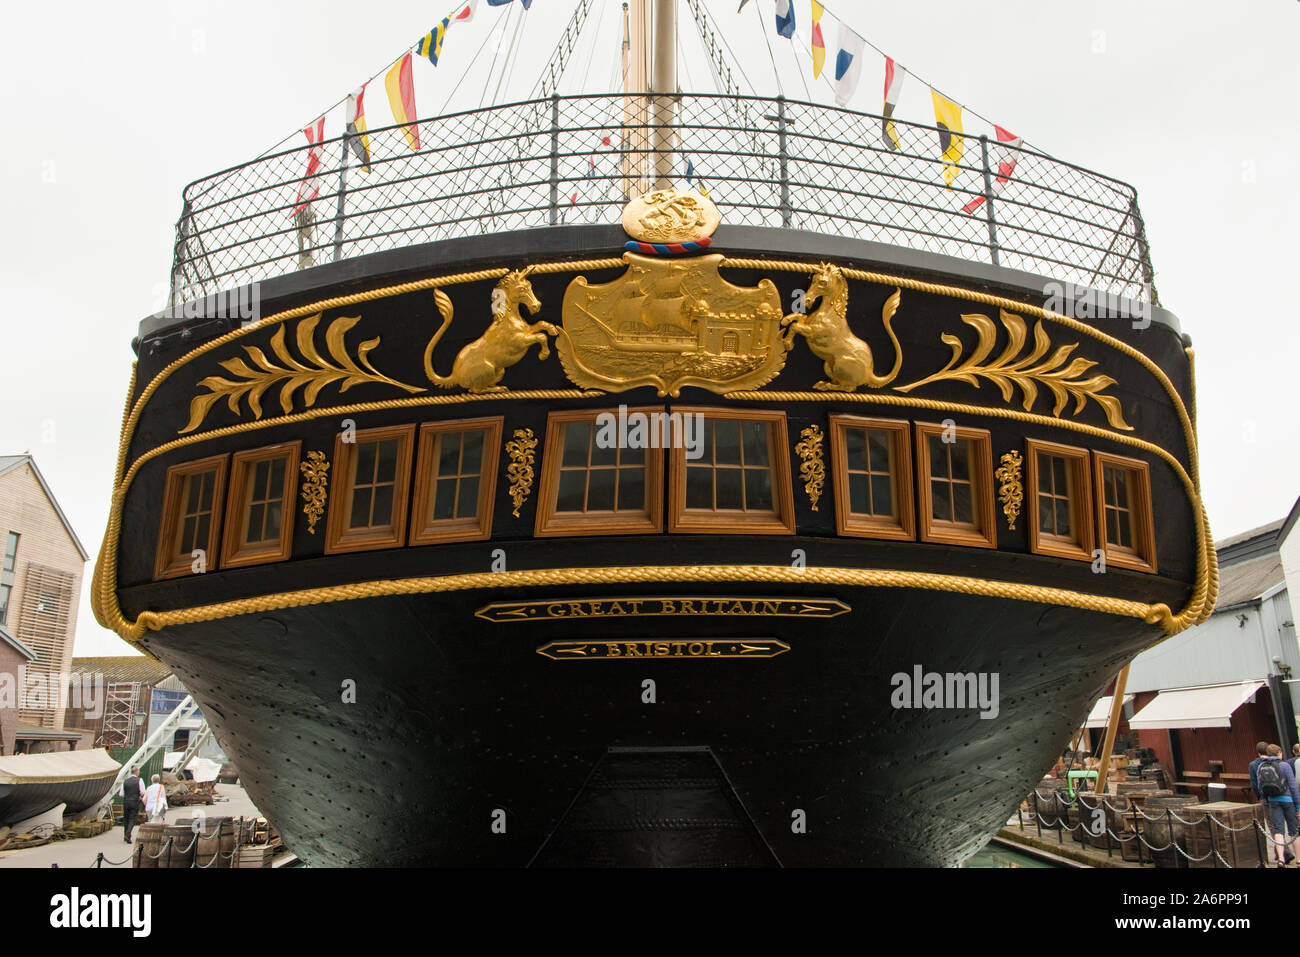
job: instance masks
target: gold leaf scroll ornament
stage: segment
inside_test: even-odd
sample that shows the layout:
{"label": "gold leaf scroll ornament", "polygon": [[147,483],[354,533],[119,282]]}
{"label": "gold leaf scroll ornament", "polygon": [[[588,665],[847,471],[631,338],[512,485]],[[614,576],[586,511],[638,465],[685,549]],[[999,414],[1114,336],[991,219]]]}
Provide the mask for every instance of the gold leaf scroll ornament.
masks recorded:
{"label": "gold leaf scroll ornament", "polygon": [[800,472],[805,484],[805,490],[810,500],[812,510],[816,511],[824,485],[825,475],[823,455],[823,444],[824,436],[819,425],[813,424],[801,430],[801,440],[795,447],[795,451],[802,460]]}
{"label": "gold leaf scroll ornament", "polygon": [[262,418],[261,398],[272,386],[280,385],[279,399],[282,412],[287,415],[293,411],[295,393],[302,387],[305,407],[312,407],[322,389],[328,384],[340,380],[340,394],[361,383],[383,383],[415,394],[423,390],[383,376],[370,362],[367,355],[381,342],[379,337],[363,341],[357,346],[355,361],[347,352],[345,334],[360,321],[360,316],[340,317],[332,321],[326,330],[326,347],[336,366],[318,354],[313,335],[322,315],[318,313],[299,322],[296,328],[296,343],[303,360],[296,359],[286,345],[284,325],[277,329],[270,342],[272,351],[282,365],[274,363],[256,346],[242,347],[255,368],[240,358],[229,358],[218,363],[233,377],[208,376],[198,383],[210,392],[195,396],[191,403],[189,423],[179,432],[184,434],[198,428],[214,404],[224,397],[231,411],[239,416],[241,399],[246,398],[254,419]]}
{"label": "gold leaf scroll ornament", "polygon": [[1013,450],[1001,456],[1001,465],[995,472],[995,477],[999,482],[999,498],[1010,530],[1015,530],[1015,523],[1023,502],[1023,488],[1021,480],[1021,467],[1023,460],[1019,453]]}
{"label": "gold leaf scroll ornament", "polygon": [[1026,341],[1026,324],[1021,317],[1001,309],[1000,319],[1008,334],[1008,343],[998,359],[986,363],[998,336],[993,321],[983,314],[962,314],[962,320],[978,332],[977,344],[969,358],[958,365],[964,346],[958,336],[943,333],[940,340],[951,347],[954,356],[940,372],[897,389],[903,393],[936,381],[957,380],[979,387],[979,378],[984,377],[998,386],[1005,401],[1011,401],[1015,385],[1021,389],[1024,397],[1023,408],[1029,412],[1038,394],[1038,384],[1046,387],[1056,398],[1052,414],[1058,417],[1071,397],[1076,400],[1074,414],[1080,413],[1089,397],[1101,407],[1112,427],[1128,431],[1134,430],[1123,418],[1120,400],[1101,392],[1116,381],[1105,374],[1081,380],[1079,376],[1098,363],[1078,356],[1065,364],[1078,343],[1060,346],[1046,359],[1051,342],[1040,320],[1034,327],[1035,346],[1025,355],[1017,358]]}
{"label": "gold leaf scroll ornament", "polygon": [[301,496],[303,500],[303,512],[308,520],[308,532],[314,535],[316,524],[324,513],[326,503],[328,484],[328,471],[331,465],[326,459],[325,453],[320,451],[308,451],[306,460],[299,465],[303,477]]}
{"label": "gold leaf scroll ornament", "polygon": [[513,515],[519,517],[519,510],[527,499],[531,491],[534,477],[533,465],[534,453],[538,443],[532,429],[515,429],[512,440],[506,443],[505,449],[512,460],[507,467],[507,475],[511,482],[509,491],[514,504]]}

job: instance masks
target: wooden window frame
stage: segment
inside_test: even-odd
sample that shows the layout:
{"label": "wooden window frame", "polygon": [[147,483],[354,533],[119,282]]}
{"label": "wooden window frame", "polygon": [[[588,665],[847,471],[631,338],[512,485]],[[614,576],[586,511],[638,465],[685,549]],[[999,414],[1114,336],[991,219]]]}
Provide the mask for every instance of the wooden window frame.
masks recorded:
{"label": "wooden window frame", "polygon": [[[233,568],[287,560],[292,554],[295,504],[294,496],[298,486],[297,475],[301,452],[301,441],[296,441],[235,453],[231,457],[229,486],[221,554],[221,568]],[[247,498],[250,478],[258,463],[285,459],[285,479],[281,502],[281,526],[278,539],[270,544],[242,545],[242,530],[246,528],[251,504]]]}
{"label": "wooden window frame", "polygon": [[[503,416],[430,422],[422,425],[419,431],[409,541],[412,546],[450,542],[490,539],[495,498],[497,465],[500,454],[504,422]],[[437,482],[435,471],[438,464],[433,455],[435,439],[445,432],[482,431],[486,433],[483,442],[476,513],[473,518],[461,519],[426,520]]]}
{"label": "wooden window frame", "polygon": [[670,533],[702,533],[795,535],[796,529],[790,459],[791,453],[786,414],[780,410],[730,409],[711,407],[674,407],[671,411],[685,415],[698,413],[716,420],[760,421],[768,424],[772,439],[771,448],[772,497],[775,508],[772,516],[755,515],[745,518],[745,512],[689,510],[685,508],[687,463],[684,446],[670,449],[668,522]]}
{"label": "wooden window frame", "polygon": [[[829,416],[837,533],[842,536],[911,541],[915,539],[915,501],[912,470],[911,425],[908,421],[833,414]],[[897,521],[887,521],[880,517],[851,512],[845,431],[849,429],[860,429],[891,432],[891,485]]]}
{"label": "wooden window frame", "polygon": [[[1155,574],[1158,570],[1150,484],[1149,465],[1146,461],[1095,451],[1093,455],[1097,546],[1104,551],[1107,564],[1122,568]],[[1109,543],[1106,536],[1104,475],[1106,466],[1123,468],[1137,474],[1137,482],[1129,485],[1130,511],[1133,515],[1132,531],[1135,547],[1132,551]]]}
{"label": "wooden window frame", "polygon": [[[352,442],[345,442],[342,431],[336,438],[333,461],[334,481],[330,490],[324,551],[327,555],[402,547],[406,539],[412,453],[415,431],[415,424],[373,428],[355,431]],[[355,453],[360,444],[397,439],[398,448],[394,477],[391,531],[373,528],[355,531],[348,530],[345,525],[350,516],[354,483]]]}
{"label": "wooden window frame", "polygon": [[[617,417],[619,409],[568,410],[549,412],[543,449],[543,462],[534,532],[535,538],[660,533],[663,529],[663,448],[645,448],[645,514],[632,513],[620,518],[617,512],[580,514],[558,512],[556,508],[563,451],[563,429],[569,422],[588,421],[592,424],[594,441],[595,422],[600,415],[608,413]],[[665,414],[664,407],[639,407],[626,409],[628,414]]]}
{"label": "wooden window frame", "polygon": [[[1089,450],[1042,440],[1026,439],[1026,488],[1031,552],[1045,556],[1092,562],[1095,545],[1095,520],[1092,513],[1092,482]],[[1039,519],[1039,476],[1038,459],[1039,453],[1066,459],[1074,494],[1069,496],[1071,527],[1077,531],[1077,541],[1042,531]]]}
{"label": "wooden window frame", "polygon": [[957,439],[973,441],[974,448],[970,468],[972,495],[972,514],[980,519],[981,527],[933,519],[931,468],[928,438],[933,435],[942,435],[947,429],[943,424],[915,422],[917,500],[921,541],[925,542],[997,549],[997,527],[994,501],[991,435],[988,430],[969,427],[951,426]]}
{"label": "wooden window frame", "polygon": [[229,454],[221,454],[169,467],[166,473],[161,517],[155,559],[155,580],[175,578],[192,574],[192,556],[172,554],[172,549],[177,533],[181,509],[183,505],[182,493],[189,476],[215,470],[216,474],[213,485],[212,510],[206,551],[208,568],[217,567],[221,537],[226,476]]}

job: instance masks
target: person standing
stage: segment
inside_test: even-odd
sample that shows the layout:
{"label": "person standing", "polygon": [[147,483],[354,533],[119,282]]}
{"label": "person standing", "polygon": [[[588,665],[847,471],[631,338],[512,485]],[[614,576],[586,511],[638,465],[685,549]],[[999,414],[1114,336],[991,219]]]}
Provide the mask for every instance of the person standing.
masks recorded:
{"label": "person standing", "polygon": [[133,765],[127,778],[123,781],[121,792],[123,811],[124,841],[130,843],[132,838],[132,832],[138,820],[139,811],[145,799],[145,786],[139,775],[139,767]]}
{"label": "person standing", "polygon": [[1255,777],[1258,784],[1258,792],[1267,804],[1269,823],[1279,867],[1285,867],[1287,860],[1294,859],[1296,839],[1300,836],[1300,818],[1297,814],[1297,809],[1300,805],[1300,790],[1290,764],[1282,761],[1282,748],[1272,743],[1267,749],[1267,756],[1260,762],[1255,771]]}
{"label": "person standing", "polygon": [[165,823],[165,816],[168,806],[164,785],[160,781],[160,777],[157,773],[151,776],[151,783],[145,794],[145,807],[150,823]]}

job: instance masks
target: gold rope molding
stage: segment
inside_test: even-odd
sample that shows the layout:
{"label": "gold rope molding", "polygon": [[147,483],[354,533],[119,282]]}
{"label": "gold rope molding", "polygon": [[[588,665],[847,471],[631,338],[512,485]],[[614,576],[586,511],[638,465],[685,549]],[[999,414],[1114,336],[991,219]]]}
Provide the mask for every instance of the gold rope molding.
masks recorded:
{"label": "gold rope molding", "polygon": [[525,570],[364,582],[295,591],[164,612],[144,611],[122,636],[135,643],[149,630],[302,606],[375,597],[503,588],[642,583],[683,583],[754,582],[930,589],[972,595],[1060,605],[1163,624],[1173,618],[1168,607],[1053,588],[966,577],[894,570],[754,565],[714,566],[646,566]]}

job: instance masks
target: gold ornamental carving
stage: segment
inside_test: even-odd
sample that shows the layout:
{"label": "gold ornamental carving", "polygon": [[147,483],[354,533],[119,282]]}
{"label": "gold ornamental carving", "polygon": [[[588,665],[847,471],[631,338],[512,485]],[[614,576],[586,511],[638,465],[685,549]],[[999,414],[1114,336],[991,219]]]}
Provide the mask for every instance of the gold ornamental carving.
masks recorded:
{"label": "gold ornamental carving", "polygon": [[787,328],[787,349],[792,348],[794,335],[803,335],[812,353],[823,360],[827,380],[814,383],[815,390],[851,392],[862,386],[879,388],[891,384],[902,365],[902,350],[891,324],[900,302],[901,290],[896,288],[882,309],[882,324],[891,341],[895,354],[895,364],[887,375],[875,375],[873,357],[870,347],[850,330],[847,318],[848,290],[847,280],[839,267],[823,263],[816,270],[805,294],[805,302],[819,301],[818,308],[809,314],[795,313],[783,317],[782,325]]}
{"label": "gold ornamental carving", "polygon": [[520,517],[520,509],[531,492],[534,479],[534,457],[538,441],[530,428],[514,430],[512,439],[505,444],[505,449],[511,460],[506,471],[511,483],[509,490],[514,506],[513,514],[516,518]]}
{"label": "gold ornamental carving", "polygon": [[509,391],[500,382],[507,368],[521,361],[533,344],[540,346],[539,358],[543,360],[550,356],[548,335],[556,335],[559,329],[545,320],[530,324],[519,312],[522,308],[535,315],[542,307],[524,270],[509,271],[494,287],[491,303],[493,317],[487,329],[480,338],[464,346],[456,356],[450,375],[438,375],[433,368],[433,351],[453,319],[453,303],[441,288],[434,291],[435,303],[444,320],[424,351],[424,371],[430,382],[441,389],[460,387],[471,393],[492,393]]}
{"label": "gold ornamental carving", "polygon": [[969,358],[961,362],[964,345],[956,335],[944,333],[940,339],[952,349],[953,355],[947,365],[937,373],[896,389],[905,393],[924,385],[939,381],[961,381],[979,388],[979,378],[985,378],[999,387],[1004,401],[1011,402],[1017,386],[1023,393],[1023,409],[1030,411],[1042,385],[1056,397],[1052,415],[1058,418],[1071,397],[1075,400],[1074,415],[1082,410],[1088,398],[1101,407],[1112,427],[1126,431],[1134,430],[1124,419],[1119,398],[1101,393],[1117,380],[1105,375],[1078,378],[1098,363],[1079,356],[1065,364],[1078,343],[1060,346],[1048,357],[1051,342],[1041,320],[1034,326],[1034,346],[1024,356],[1019,356],[1026,342],[1026,324],[1022,318],[1003,309],[1000,313],[1001,322],[1008,334],[1007,346],[996,360],[987,362],[998,334],[991,318],[981,314],[963,314],[961,319],[977,331],[977,343]]}
{"label": "gold ornamental carving", "polygon": [[791,650],[789,645],[777,639],[648,639],[644,640],[584,640],[552,641],[536,649],[537,653],[553,660],[639,660],[650,658],[722,659],[751,658],[773,658]]}
{"label": "gold ornamental carving", "polygon": [[591,285],[581,275],[568,284],[563,303],[563,329],[555,347],[569,380],[582,387],[618,392],[641,386],[654,386],[659,396],[679,396],[683,386],[697,386],[717,393],[758,388],[776,376],[785,364],[787,347],[782,338],[780,295],[771,280],[765,278],[755,287],[734,286],[717,273],[724,256],[713,254],[681,260],[665,260],[628,252],[622,257],[628,268],[622,276],[608,283]]}
{"label": "gold ornamental carving", "polygon": [[210,376],[200,380],[199,385],[210,391],[196,395],[191,402],[189,423],[179,431],[182,435],[197,428],[217,401],[225,397],[232,412],[239,414],[241,400],[246,399],[254,420],[262,417],[261,397],[273,386],[279,385],[279,402],[284,415],[293,412],[295,394],[302,388],[304,407],[311,408],[324,387],[338,380],[340,394],[361,383],[382,383],[413,393],[421,392],[421,388],[402,383],[381,374],[369,361],[369,353],[381,343],[378,336],[358,344],[354,361],[345,342],[346,333],[360,321],[360,316],[340,317],[333,320],[326,329],[326,349],[336,365],[321,356],[315,344],[315,331],[322,314],[318,313],[299,322],[295,330],[296,345],[302,359],[296,358],[286,344],[286,329],[282,325],[270,339],[271,350],[280,363],[274,362],[257,346],[243,346],[252,366],[239,357],[222,360],[219,364],[233,377]]}
{"label": "gold ornamental carving", "polygon": [[995,470],[995,477],[999,483],[999,498],[1010,530],[1014,530],[1016,520],[1023,504],[1023,487],[1021,477],[1023,460],[1019,453],[1013,450],[1001,456],[1001,466]]}
{"label": "gold ornamental carving", "polygon": [[653,243],[675,243],[695,241],[711,235],[720,223],[720,212],[710,199],[698,193],[681,191],[669,188],[653,191],[631,199],[623,209],[622,222],[625,232],[635,240]]}
{"label": "gold ornamental carving", "polygon": [[302,476],[301,496],[303,501],[303,513],[308,521],[308,532],[314,535],[316,525],[324,513],[328,489],[328,472],[331,464],[326,460],[325,453],[320,451],[309,451],[306,456],[306,461],[301,462],[299,466]]}
{"label": "gold ornamental carving", "polygon": [[801,430],[801,441],[795,445],[795,452],[801,457],[800,473],[805,485],[805,490],[810,500],[812,510],[817,511],[825,480],[825,475],[823,449],[824,435],[819,425],[813,424]]}
{"label": "gold ornamental carving", "polygon": [[708,597],[670,595],[498,602],[488,604],[475,612],[476,617],[495,623],[548,620],[572,620],[635,617],[690,617],[703,616],[833,618],[851,612],[850,606],[837,599],[804,599],[724,596]]}

